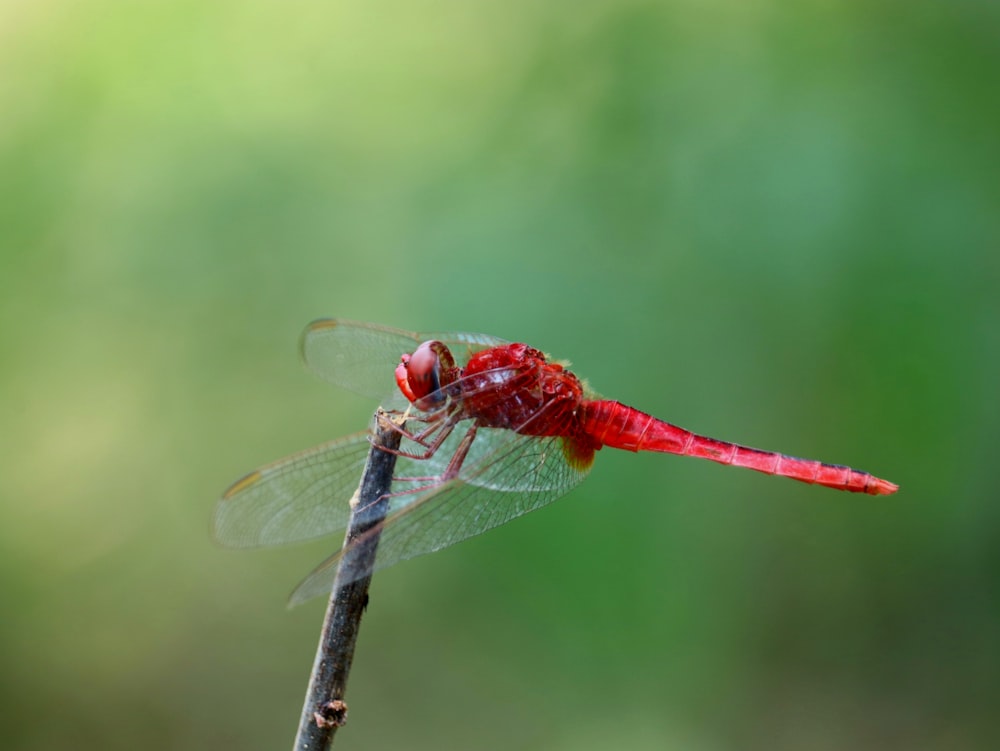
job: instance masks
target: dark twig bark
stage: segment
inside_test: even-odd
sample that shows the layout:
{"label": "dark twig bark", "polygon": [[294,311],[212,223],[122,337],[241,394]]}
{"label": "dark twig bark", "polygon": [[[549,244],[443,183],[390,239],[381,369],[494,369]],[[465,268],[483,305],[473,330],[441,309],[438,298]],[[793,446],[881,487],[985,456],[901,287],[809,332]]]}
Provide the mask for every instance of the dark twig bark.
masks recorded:
{"label": "dark twig bark", "polygon": [[345,538],[345,548],[327,610],[294,747],[296,751],[324,751],[331,747],[336,729],[346,721],[347,706],[343,699],[351,665],[361,617],[367,604],[371,574],[342,586],[339,571],[370,569],[374,562],[379,537],[374,534],[353,547],[347,545],[384,520],[388,507],[388,500],[396,458],[394,451],[400,446],[401,432],[387,423],[394,418],[379,410],[376,414],[373,441],[356,498]]}

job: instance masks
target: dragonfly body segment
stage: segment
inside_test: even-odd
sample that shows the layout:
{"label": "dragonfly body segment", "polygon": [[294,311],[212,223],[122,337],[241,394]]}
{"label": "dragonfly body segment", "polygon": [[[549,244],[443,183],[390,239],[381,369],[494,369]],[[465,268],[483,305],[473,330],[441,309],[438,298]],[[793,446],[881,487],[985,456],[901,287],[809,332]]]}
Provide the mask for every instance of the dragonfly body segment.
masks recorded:
{"label": "dragonfly body segment", "polygon": [[651,451],[703,458],[724,464],[740,467],[845,491],[881,495],[894,493],[899,486],[866,473],[846,466],[826,463],[748,447],[699,435],[665,422],[633,408],[614,401],[594,400],[583,404],[583,420],[588,434],[593,436],[600,444],[631,451]]}
{"label": "dragonfly body segment", "polygon": [[[593,452],[605,446],[632,451],[650,451],[696,457],[841,490],[877,495],[895,493],[897,485],[849,467],[769,452],[698,435],[616,401],[587,399],[580,379],[557,363],[549,362],[542,352],[522,343],[495,347],[474,355],[464,369],[457,367],[441,341],[420,344],[421,368],[412,367],[412,359],[404,357],[400,367],[406,372],[413,369],[413,384],[403,390],[419,406],[435,395],[460,386],[454,395],[464,405],[460,417],[471,418],[484,427],[507,429],[534,436],[560,436],[568,442],[568,450],[577,462],[592,462]],[[430,380],[438,389],[421,398],[416,398],[417,384],[426,383],[425,370],[441,373]],[[438,366],[432,358],[439,357],[447,364]]]}
{"label": "dragonfly body segment", "polygon": [[[379,550],[375,568],[451,545],[547,504],[568,492],[588,474],[596,451],[605,446],[631,451],[648,451],[691,456],[851,492],[879,495],[894,493],[898,486],[857,469],[755,449],[701,436],[615,401],[598,398],[572,372],[531,346],[476,334],[418,335],[377,325],[331,320],[314,321],[303,334],[302,349],[306,364],[324,379],[374,397],[387,391],[393,374],[408,415],[389,514],[379,528]],[[342,529],[348,517],[348,503],[359,478],[367,448],[366,434],[357,434],[276,462],[236,481],[218,501],[214,521],[215,535],[222,543],[239,547],[295,542]],[[341,556],[339,552],[317,568],[292,595],[293,604],[328,591]],[[345,581],[372,573],[365,571],[340,572]]]}

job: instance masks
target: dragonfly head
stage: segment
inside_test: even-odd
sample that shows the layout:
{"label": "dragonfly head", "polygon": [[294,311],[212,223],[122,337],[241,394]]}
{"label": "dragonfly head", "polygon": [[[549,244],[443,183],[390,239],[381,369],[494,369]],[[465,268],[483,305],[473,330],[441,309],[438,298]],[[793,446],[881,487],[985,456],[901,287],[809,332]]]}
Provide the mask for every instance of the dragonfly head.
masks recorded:
{"label": "dragonfly head", "polygon": [[429,408],[443,401],[446,395],[442,389],[458,379],[460,373],[448,348],[440,341],[432,340],[420,344],[413,354],[402,354],[400,365],[396,368],[395,377],[398,386],[407,399],[421,408]]}

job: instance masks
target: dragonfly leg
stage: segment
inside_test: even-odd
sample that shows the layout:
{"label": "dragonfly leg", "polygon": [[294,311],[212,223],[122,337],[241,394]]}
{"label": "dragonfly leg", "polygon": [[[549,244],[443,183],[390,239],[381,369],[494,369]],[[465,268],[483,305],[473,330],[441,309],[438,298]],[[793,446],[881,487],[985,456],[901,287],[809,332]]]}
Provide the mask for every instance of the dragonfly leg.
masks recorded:
{"label": "dragonfly leg", "polygon": [[[455,416],[444,419],[421,432],[414,434],[407,431],[403,428],[396,428],[408,439],[425,448],[424,452],[420,453],[407,451],[399,449],[390,450],[380,446],[379,448],[399,456],[416,460],[426,460],[432,457],[448,437],[457,422],[457,412]],[[428,442],[428,438],[436,432],[433,440]]]}
{"label": "dragonfly leg", "polygon": [[[450,432],[451,427],[450,423],[456,422],[460,411],[452,405],[448,405],[434,411],[410,416],[406,414],[405,422],[391,421],[392,429],[399,433],[406,439],[428,449],[438,446],[444,440],[440,436],[432,442],[428,439],[447,425]],[[409,430],[409,424],[414,422],[428,424],[425,428],[419,431]],[[396,451],[392,453],[411,458],[428,458],[425,456]],[[432,455],[434,451],[430,451],[427,456]]]}
{"label": "dragonfly leg", "polygon": [[[475,437],[478,427],[477,423],[473,422],[466,433],[444,471],[439,475],[429,476],[393,477],[393,483],[406,482],[425,483],[416,487],[389,493],[388,497],[398,497],[418,494],[435,488],[457,476],[468,454]],[[454,426],[453,424],[447,427],[447,433],[450,433]]]}
{"label": "dragonfly leg", "polygon": [[442,481],[446,481],[452,479],[457,476],[475,438],[478,427],[478,424],[474,419],[467,432],[463,437],[449,463],[441,477]]}
{"label": "dragonfly leg", "polygon": [[[396,425],[393,428],[394,431],[400,433],[402,437],[427,449],[433,444],[429,440],[432,435],[444,427],[444,422],[439,422],[429,426],[423,430],[418,432],[409,431],[404,427]],[[394,454],[411,458],[419,458],[423,455],[416,455],[399,449],[390,451]]]}

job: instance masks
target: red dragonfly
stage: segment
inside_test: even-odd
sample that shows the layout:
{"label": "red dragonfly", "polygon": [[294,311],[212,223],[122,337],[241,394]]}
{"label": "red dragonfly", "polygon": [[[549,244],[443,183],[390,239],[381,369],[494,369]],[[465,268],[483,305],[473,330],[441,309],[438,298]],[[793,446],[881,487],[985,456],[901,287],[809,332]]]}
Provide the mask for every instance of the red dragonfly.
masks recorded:
{"label": "red dragonfly", "polygon": [[[755,449],[694,434],[620,403],[596,397],[571,371],[528,345],[479,334],[417,334],[366,323],[324,319],[308,325],[300,344],[306,365],[320,377],[364,395],[382,398],[391,388],[390,373],[394,373],[398,389],[384,406],[408,411],[388,515],[382,525],[375,569],[460,542],[554,501],[577,485],[588,473],[596,451],[605,446],[633,451],[652,451],[692,456],[841,490],[878,495],[895,493],[898,485],[852,468]],[[312,539],[345,528],[369,447],[369,433],[365,431],[315,447],[261,468],[236,481],[220,498],[214,514],[214,534],[222,544],[237,547],[269,546]],[[292,594],[291,605],[329,591],[342,553],[337,553],[314,570]],[[340,574],[349,582],[371,572],[359,570]]]}

